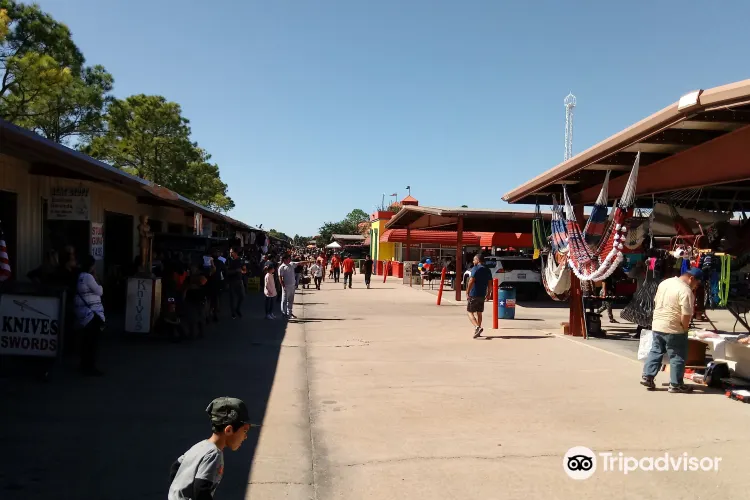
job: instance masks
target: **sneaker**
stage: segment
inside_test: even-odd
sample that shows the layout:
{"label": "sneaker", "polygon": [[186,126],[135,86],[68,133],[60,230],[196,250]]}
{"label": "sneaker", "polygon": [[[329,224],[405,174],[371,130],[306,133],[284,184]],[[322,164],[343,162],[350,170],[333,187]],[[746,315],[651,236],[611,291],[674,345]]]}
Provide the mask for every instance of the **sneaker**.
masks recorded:
{"label": "sneaker", "polygon": [[643,376],[641,382],[640,380],[640,384],[646,387],[650,390],[652,390],[656,388],[656,386],[653,377],[645,376]]}
{"label": "sneaker", "polygon": [[609,321],[611,323],[618,324],[619,322],[613,317],[614,318],[610,318]]}
{"label": "sneaker", "polygon": [[482,332],[483,332],[483,328],[478,326],[475,329],[475,333],[473,338],[477,338],[480,337]]}
{"label": "sneaker", "polygon": [[692,392],[692,388],[683,384],[684,385],[671,385],[670,383],[670,386],[668,390],[669,393],[690,393]]}
{"label": "sneaker", "polygon": [[297,319],[296,315],[290,313],[288,316],[288,317],[293,319]]}

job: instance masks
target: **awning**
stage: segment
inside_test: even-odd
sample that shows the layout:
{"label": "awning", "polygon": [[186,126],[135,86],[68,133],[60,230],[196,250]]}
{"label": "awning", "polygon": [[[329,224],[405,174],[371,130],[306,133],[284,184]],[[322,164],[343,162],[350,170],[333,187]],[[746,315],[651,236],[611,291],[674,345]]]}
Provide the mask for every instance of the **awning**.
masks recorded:
{"label": "awning", "polygon": [[[462,236],[463,246],[497,247],[533,247],[532,235],[527,233],[481,232],[465,231]],[[421,230],[411,230],[410,235],[411,244],[426,244],[457,245],[457,232],[453,231]],[[393,243],[406,243],[406,229],[392,229],[384,232],[380,238],[380,242]]]}

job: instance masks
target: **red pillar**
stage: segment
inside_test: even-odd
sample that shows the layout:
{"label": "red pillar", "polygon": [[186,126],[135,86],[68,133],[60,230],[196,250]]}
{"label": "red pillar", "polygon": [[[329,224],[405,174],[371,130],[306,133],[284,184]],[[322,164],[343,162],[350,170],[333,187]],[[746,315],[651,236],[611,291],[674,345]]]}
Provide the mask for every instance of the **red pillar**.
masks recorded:
{"label": "red pillar", "polygon": [[463,257],[462,253],[463,247],[463,226],[464,221],[462,216],[459,216],[457,223],[457,241],[456,264],[456,278],[455,295],[456,301],[461,301],[462,295],[462,289],[461,284],[463,281],[463,271],[462,267],[463,263]]}
{"label": "red pillar", "polygon": [[[406,231],[406,254],[403,258],[404,262],[410,261],[410,247],[411,243],[410,232],[410,228],[411,227],[407,226]],[[410,287],[412,287],[413,275],[410,279],[409,283]]]}
{"label": "red pillar", "polygon": [[441,272],[441,280],[439,288],[439,290],[437,298],[437,305],[441,305],[442,296],[446,274],[447,269],[444,267]]}

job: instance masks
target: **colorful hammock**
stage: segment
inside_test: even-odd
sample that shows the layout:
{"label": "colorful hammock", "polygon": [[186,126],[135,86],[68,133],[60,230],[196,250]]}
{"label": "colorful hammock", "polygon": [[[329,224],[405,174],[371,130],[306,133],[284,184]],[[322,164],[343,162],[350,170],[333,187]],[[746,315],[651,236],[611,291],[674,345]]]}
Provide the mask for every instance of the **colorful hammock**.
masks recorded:
{"label": "colorful hammock", "polygon": [[542,276],[543,284],[548,295],[555,301],[564,301],[568,299],[570,288],[570,269],[567,268],[567,256],[563,255],[561,257],[562,260],[558,263],[554,252],[547,255],[547,263],[543,265]]}
{"label": "colorful hammock", "polygon": [[[623,260],[623,254],[624,242],[627,236],[628,228],[624,223],[635,202],[635,192],[640,159],[640,153],[638,153],[622,196],[618,205],[613,214],[612,221],[601,236],[597,248],[593,248],[588,245],[577,221],[565,186],[563,186],[567,225],[567,231],[569,247],[569,255],[568,264],[572,271],[580,280],[601,281],[609,277]],[[606,195],[607,185],[602,186],[602,191]],[[600,193],[597,203],[602,196]]]}
{"label": "colorful hammock", "polygon": [[602,188],[584,228],[583,233],[585,242],[592,248],[595,248],[599,243],[608,223],[608,186],[610,173],[609,169],[606,173]]}
{"label": "colorful hammock", "polygon": [[554,253],[559,253],[563,254],[568,252],[568,239],[565,219],[563,212],[563,208],[559,205],[555,196],[553,196],[551,231],[552,232],[550,240],[552,249]]}

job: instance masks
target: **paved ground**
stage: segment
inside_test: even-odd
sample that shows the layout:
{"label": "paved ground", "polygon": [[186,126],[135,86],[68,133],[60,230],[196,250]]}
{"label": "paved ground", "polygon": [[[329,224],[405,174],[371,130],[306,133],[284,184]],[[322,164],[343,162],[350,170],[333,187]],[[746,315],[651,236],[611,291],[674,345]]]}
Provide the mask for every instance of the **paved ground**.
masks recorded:
{"label": "paved ground", "polygon": [[[447,301],[437,308],[431,295],[391,282],[366,290],[357,275],[353,291],[325,284],[323,291],[308,291],[298,298],[298,321],[287,324],[246,318],[230,327],[228,319],[202,340],[175,346],[153,342],[111,342],[106,349],[107,378],[88,381],[66,374],[47,386],[10,379],[0,389],[3,404],[0,419],[0,496],[4,499],[65,498],[88,499],[165,498],[168,463],[207,432],[204,407],[216,395],[233,394],[251,402],[253,414],[264,425],[239,452],[227,454],[226,475],[216,498],[349,500],[407,498],[453,499],[608,498],[743,498],[750,431],[746,430],[750,407],[713,393],[682,395],[646,391],[637,383],[641,367],[634,359],[544,331],[555,316],[546,309],[519,310],[519,321],[502,323],[500,331],[487,330],[488,339],[473,340],[462,305]],[[599,471],[588,481],[573,481],[563,473],[562,456],[573,445],[635,456],[722,456],[719,472],[662,472],[621,474]],[[259,310],[260,301],[247,304],[247,313]]]}

